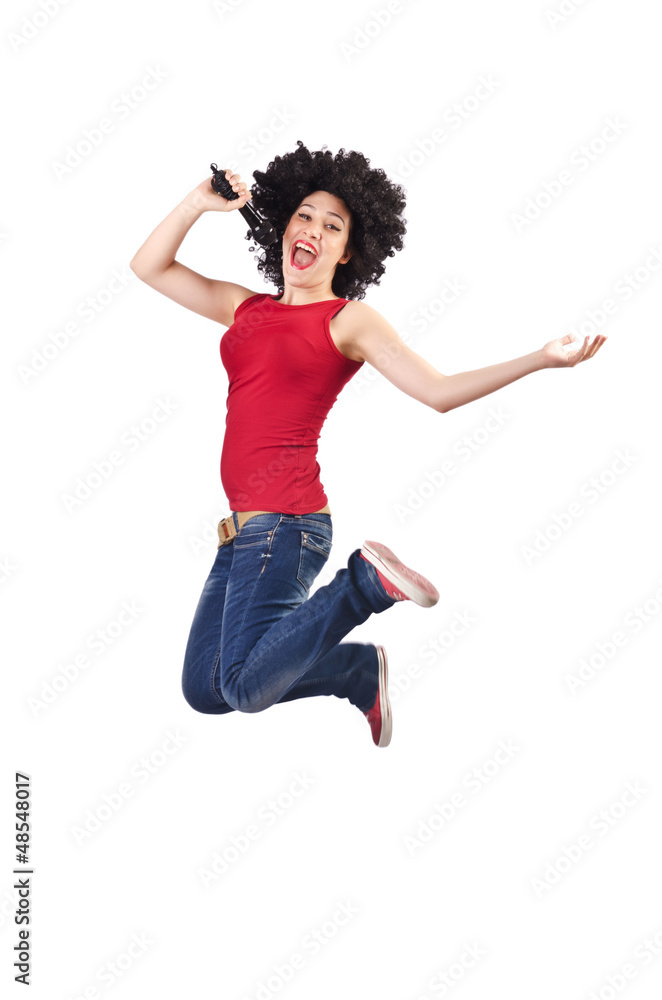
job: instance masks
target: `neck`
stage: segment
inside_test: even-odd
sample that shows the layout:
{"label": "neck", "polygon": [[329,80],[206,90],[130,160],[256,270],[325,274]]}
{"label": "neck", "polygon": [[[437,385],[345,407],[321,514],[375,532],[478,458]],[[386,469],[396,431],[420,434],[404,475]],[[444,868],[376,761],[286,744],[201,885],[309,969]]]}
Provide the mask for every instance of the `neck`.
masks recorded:
{"label": "neck", "polygon": [[320,285],[302,288],[290,285],[286,280],[282,296],[278,300],[281,304],[290,305],[301,305],[338,298],[333,292],[330,285],[328,287]]}

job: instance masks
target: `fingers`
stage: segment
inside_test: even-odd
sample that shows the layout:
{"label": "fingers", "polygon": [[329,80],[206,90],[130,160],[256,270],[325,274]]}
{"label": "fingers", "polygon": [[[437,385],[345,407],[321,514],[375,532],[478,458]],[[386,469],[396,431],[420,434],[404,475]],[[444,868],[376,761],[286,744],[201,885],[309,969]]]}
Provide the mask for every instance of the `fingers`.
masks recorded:
{"label": "fingers", "polygon": [[245,196],[252,197],[245,182],[240,182],[240,174],[233,174],[231,170],[227,169],[225,173],[226,180],[231,184],[233,191],[237,192],[240,198]]}
{"label": "fingers", "polygon": [[606,336],[602,335],[598,335],[588,349],[584,359],[590,358],[594,356],[599,349],[606,340]]}
{"label": "fingers", "polygon": [[589,338],[586,336],[581,346],[573,352],[570,352],[567,356],[567,361],[569,366],[573,367],[584,359],[587,345]]}
{"label": "fingers", "polygon": [[584,360],[588,358],[592,358],[595,353],[602,342],[601,338],[597,336],[587,351]]}
{"label": "fingers", "polygon": [[601,346],[606,341],[607,337],[603,335],[597,335],[592,343],[589,346],[589,337],[585,336],[583,345],[577,352],[570,356],[572,367],[581,361],[589,359],[594,356]]}

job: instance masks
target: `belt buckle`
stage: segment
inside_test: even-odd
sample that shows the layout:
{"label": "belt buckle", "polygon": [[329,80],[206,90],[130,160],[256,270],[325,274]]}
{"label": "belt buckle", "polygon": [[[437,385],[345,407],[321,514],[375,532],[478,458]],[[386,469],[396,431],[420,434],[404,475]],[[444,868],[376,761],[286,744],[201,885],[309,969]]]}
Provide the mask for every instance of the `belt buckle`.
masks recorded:
{"label": "belt buckle", "polygon": [[218,528],[219,544],[217,548],[230,543],[233,541],[237,533],[234,523],[233,514],[219,521]]}

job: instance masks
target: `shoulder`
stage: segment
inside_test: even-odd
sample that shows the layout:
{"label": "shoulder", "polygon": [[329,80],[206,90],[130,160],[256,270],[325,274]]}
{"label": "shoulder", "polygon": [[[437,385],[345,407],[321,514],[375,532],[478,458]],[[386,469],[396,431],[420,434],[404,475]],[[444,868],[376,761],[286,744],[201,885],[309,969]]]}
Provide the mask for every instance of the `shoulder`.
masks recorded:
{"label": "shoulder", "polygon": [[257,296],[265,296],[269,293],[259,292],[240,285],[234,285],[234,306],[235,310],[245,301],[250,298]]}
{"label": "shoulder", "polygon": [[234,284],[232,287],[232,309],[233,317],[241,306],[250,299],[259,296],[262,300],[268,293],[254,291],[244,286]]}
{"label": "shoulder", "polygon": [[338,329],[341,352],[353,360],[366,361],[364,352],[370,343],[376,339],[397,337],[396,332],[381,314],[363,301],[349,300],[334,319]]}
{"label": "shoulder", "polygon": [[387,322],[383,316],[376,310],[363,301],[357,300],[349,300],[341,312],[348,325],[355,325],[364,328],[373,328],[381,326]]}

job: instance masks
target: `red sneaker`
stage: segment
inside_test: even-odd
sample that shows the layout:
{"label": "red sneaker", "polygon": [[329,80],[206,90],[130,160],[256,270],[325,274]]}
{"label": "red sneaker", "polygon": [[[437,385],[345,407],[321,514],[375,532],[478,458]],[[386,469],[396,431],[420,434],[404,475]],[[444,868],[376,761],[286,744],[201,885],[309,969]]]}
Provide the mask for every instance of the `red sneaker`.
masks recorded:
{"label": "red sneaker", "polygon": [[388,693],[388,668],[386,652],[383,646],[377,645],[377,649],[379,661],[378,690],[374,705],[368,712],[364,713],[370,725],[373,741],[378,747],[385,747],[390,743],[392,731],[392,721],[391,708]]}
{"label": "red sneaker", "polygon": [[365,541],[360,553],[363,558],[375,566],[380,581],[389,595],[397,600],[410,600],[424,607],[432,607],[438,602],[440,595],[432,583],[424,577],[403,564],[387,546],[374,541]]}

